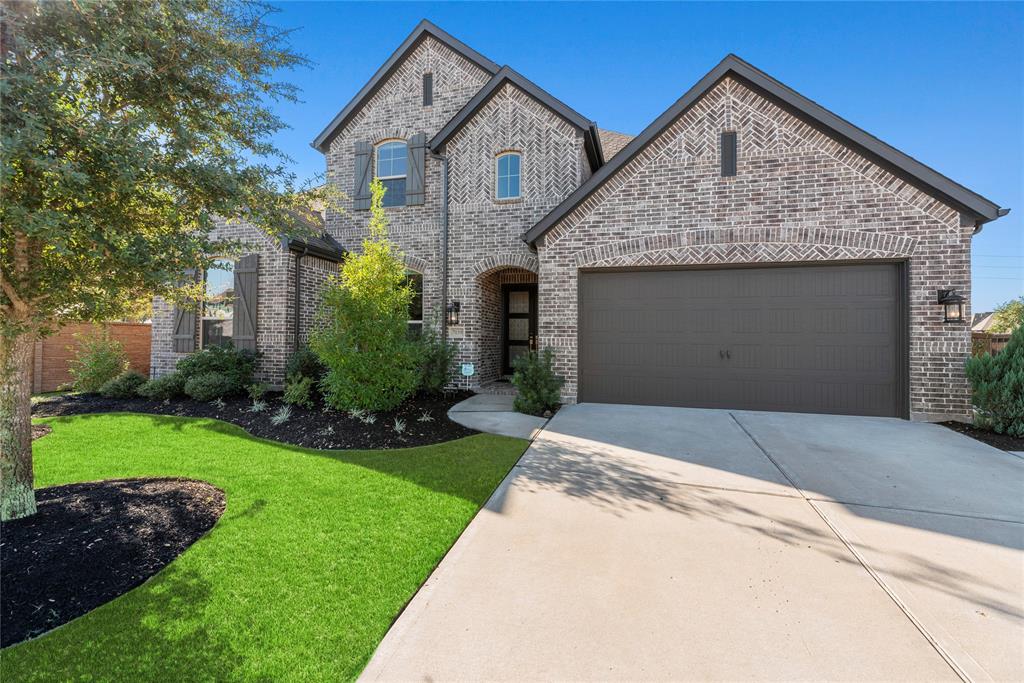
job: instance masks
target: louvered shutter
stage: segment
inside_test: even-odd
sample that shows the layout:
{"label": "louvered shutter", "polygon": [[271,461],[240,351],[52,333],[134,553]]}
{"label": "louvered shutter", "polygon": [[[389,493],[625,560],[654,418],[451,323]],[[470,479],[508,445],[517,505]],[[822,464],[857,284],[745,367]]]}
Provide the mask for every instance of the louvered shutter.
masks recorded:
{"label": "louvered shutter", "polygon": [[[194,307],[187,307],[175,306],[174,311],[174,317],[172,339],[174,353],[190,353],[196,350],[196,312]],[[197,273],[196,269],[188,269],[185,274],[185,282],[195,282]]]}
{"label": "louvered shutter", "polygon": [[418,133],[410,138],[408,142],[409,154],[409,162],[406,186],[406,205],[422,205],[424,201],[424,188],[426,145],[426,137],[424,133]]}
{"label": "louvered shutter", "polygon": [[241,257],[234,265],[234,300],[232,337],[235,349],[256,351],[258,278],[258,254],[252,254]]}
{"label": "louvered shutter", "polygon": [[368,210],[370,206],[371,158],[372,146],[369,142],[359,141],[354,144],[354,168],[353,209],[358,210]]}

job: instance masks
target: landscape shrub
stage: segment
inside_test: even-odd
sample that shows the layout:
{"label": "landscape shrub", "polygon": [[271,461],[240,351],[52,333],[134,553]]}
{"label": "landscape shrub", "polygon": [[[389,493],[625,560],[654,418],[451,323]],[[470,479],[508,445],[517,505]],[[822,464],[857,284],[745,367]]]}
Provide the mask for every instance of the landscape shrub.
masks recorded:
{"label": "landscape shrub", "polygon": [[302,346],[288,357],[285,368],[285,377],[291,377],[297,375],[303,377],[307,377],[315,382],[319,382],[325,371],[324,366],[314,352],[307,346]]}
{"label": "landscape shrub", "polygon": [[513,363],[514,372],[512,382],[518,390],[518,394],[514,401],[514,409],[519,412],[541,416],[545,411],[552,411],[557,408],[560,402],[560,390],[565,381],[554,372],[554,352],[549,348],[545,348],[541,353],[531,352],[517,358]]}
{"label": "landscape shrub", "polygon": [[234,380],[224,373],[212,371],[194,375],[186,380],[184,386],[184,393],[195,400],[202,401],[211,401],[225,397],[237,392],[237,386]]}
{"label": "landscape shrub", "polygon": [[969,359],[966,364],[966,374],[972,385],[972,402],[976,409],[976,426],[1018,437],[1024,437],[1024,327],[1018,327],[1012,334],[1007,344],[1002,351],[994,355],[986,353]]}
{"label": "landscape shrub", "polygon": [[298,405],[308,408],[313,408],[312,392],[313,390],[313,378],[297,374],[293,374],[287,378],[283,397],[283,401],[288,404]]}
{"label": "landscape shrub", "polygon": [[433,327],[428,327],[424,331],[419,343],[420,347],[421,368],[420,389],[428,393],[439,393],[443,391],[448,382],[449,375],[456,355],[456,347],[453,343],[442,341],[441,337]]}
{"label": "landscape shrub", "polygon": [[128,359],[123,347],[118,341],[111,339],[107,332],[87,335],[74,335],[79,343],[69,364],[69,368],[75,390],[88,393],[98,392],[102,386],[119,375],[128,368]]}
{"label": "landscape shrub", "polygon": [[381,202],[384,192],[383,184],[376,178],[371,185],[371,212],[368,237],[363,240],[361,253],[351,254],[346,258],[339,274],[324,291],[321,325],[311,340],[311,347],[327,370],[319,384],[326,403],[335,409],[352,410],[386,411],[398,406],[416,390],[421,377],[418,343],[409,339],[407,329],[408,309],[413,297],[401,255],[387,238],[387,221]]}
{"label": "landscape shrub", "polygon": [[181,373],[185,381],[185,394],[192,395],[187,388],[188,383],[193,379],[213,374],[221,375],[222,379],[217,383],[228,388],[219,396],[228,396],[243,393],[253,382],[253,375],[258,354],[247,350],[239,350],[229,346],[213,346],[194,353],[181,360],[177,365],[177,372]]}
{"label": "landscape shrub", "polygon": [[138,395],[153,400],[167,400],[179,397],[184,394],[185,377],[179,372],[175,371],[154,379],[152,379],[139,386],[137,390]]}
{"label": "landscape shrub", "polygon": [[139,388],[147,382],[147,378],[136,371],[128,370],[107,382],[100,388],[99,393],[106,398],[131,398],[136,396]]}

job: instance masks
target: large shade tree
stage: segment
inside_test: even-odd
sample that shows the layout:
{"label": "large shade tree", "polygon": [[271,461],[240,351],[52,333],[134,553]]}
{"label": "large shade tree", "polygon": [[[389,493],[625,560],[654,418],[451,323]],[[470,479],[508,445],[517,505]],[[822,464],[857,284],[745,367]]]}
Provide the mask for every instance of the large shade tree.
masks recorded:
{"label": "large shade tree", "polygon": [[232,247],[212,240],[213,216],[243,217],[270,233],[298,229],[290,212],[301,200],[271,137],[284,123],[269,109],[275,100],[296,100],[295,88],[274,75],[305,61],[288,46],[288,33],[268,24],[269,6],[247,0],[148,0],[140,3],[105,0],[4,1],[0,6],[2,63],[0,86],[0,130],[2,149],[0,231],[0,518],[8,520],[35,512],[31,453],[30,364],[34,342],[67,322],[112,319],[129,313],[143,298],[157,294],[181,301],[199,294],[182,285],[182,272],[209,266],[210,256]]}

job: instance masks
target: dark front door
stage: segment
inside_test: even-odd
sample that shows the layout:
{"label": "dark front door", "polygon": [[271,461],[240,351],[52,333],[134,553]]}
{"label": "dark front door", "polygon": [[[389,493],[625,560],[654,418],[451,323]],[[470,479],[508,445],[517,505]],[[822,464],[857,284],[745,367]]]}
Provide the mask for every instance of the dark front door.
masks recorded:
{"label": "dark front door", "polygon": [[512,374],[512,361],[536,348],[537,324],[537,284],[521,284],[519,285],[504,285],[503,293],[503,374]]}

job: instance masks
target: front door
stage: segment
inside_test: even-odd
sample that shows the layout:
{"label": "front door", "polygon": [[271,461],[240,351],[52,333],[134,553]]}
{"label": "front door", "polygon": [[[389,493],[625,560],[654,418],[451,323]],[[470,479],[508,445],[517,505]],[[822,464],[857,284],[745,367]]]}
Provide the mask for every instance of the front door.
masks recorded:
{"label": "front door", "polygon": [[517,358],[536,348],[537,324],[537,284],[518,284],[503,286],[503,373],[509,376],[513,372],[512,363]]}

